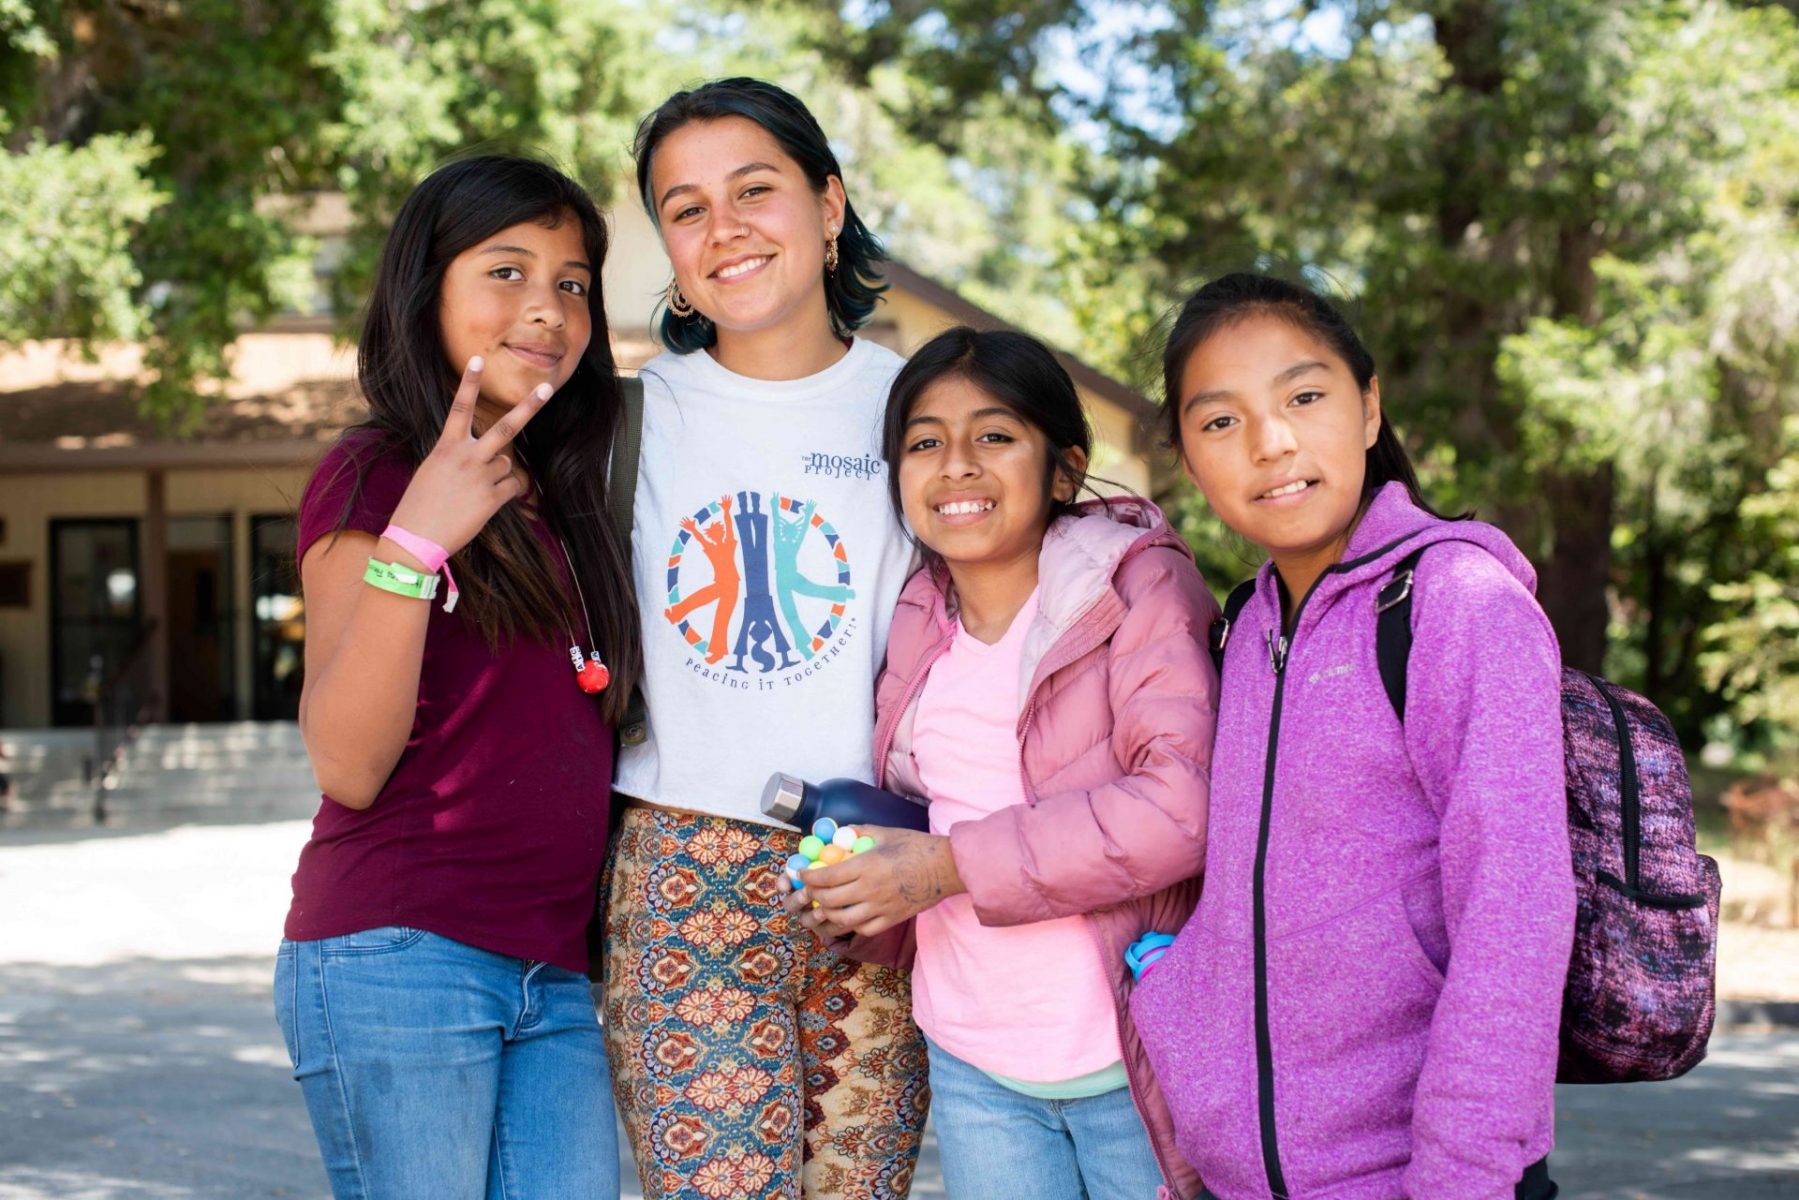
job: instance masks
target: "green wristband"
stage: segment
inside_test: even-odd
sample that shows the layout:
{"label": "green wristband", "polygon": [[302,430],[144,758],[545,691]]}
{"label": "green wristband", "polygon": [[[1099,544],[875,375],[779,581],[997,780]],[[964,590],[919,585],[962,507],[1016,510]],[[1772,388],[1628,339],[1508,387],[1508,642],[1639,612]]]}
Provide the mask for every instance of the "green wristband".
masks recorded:
{"label": "green wristband", "polygon": [[437,574],[426,574],[398,563],[387,563],[371,558],[368,562],[363,581],[380,589],[401,596],[428,601],[434,599],[438,590],[439,578]]}

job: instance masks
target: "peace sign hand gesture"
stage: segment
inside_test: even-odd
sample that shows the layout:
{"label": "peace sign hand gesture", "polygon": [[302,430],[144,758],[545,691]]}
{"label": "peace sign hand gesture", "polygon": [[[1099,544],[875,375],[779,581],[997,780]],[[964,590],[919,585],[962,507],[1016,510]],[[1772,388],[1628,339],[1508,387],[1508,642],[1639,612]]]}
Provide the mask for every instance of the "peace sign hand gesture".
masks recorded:
{"label": "peace sign hand gesture", "polygon": [[528,478],[514,466],[511,443],[553,394],[549,384],[541,384],[477,438],[473,432],[473,420],[484,362],[479,356],[470,359],[449,409],[441,436],[429,455],[418,466],[392,517],[392,523],[435,542],[452,555],[468,544],[502,506],[528,491]]}

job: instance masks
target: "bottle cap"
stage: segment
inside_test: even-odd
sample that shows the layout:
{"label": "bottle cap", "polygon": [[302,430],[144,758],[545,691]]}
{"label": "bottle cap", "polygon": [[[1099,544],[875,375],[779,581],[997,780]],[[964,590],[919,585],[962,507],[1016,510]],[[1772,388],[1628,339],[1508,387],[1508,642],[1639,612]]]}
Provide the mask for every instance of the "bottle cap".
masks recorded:
{"label": "bottle cap", "polygon": [[1126,949],[1124,957],[1135,979],[1139,980],[1176,941],[1174,935],[1152,931],[1144,934]]}
{"label": "bottle cap", "polygon": [[784,823],[792,824],[803,802],[806,784],[800,779],[782,772],[774,772],[765,784],[760,803],[760,808],[764,815]]}

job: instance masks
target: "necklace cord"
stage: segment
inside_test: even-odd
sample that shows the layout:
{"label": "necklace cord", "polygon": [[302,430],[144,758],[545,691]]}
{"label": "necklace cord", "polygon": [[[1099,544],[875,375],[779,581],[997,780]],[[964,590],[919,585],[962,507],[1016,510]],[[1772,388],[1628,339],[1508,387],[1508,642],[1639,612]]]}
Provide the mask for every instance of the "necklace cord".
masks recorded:
{"label": "necklace cord", "polygon": [[576,589],[590,649],[595,652],[599,650],[594,636],[591,624],[591,618],[578,575],[573,567],[572,558],[565,541],[558,535],[557,541],[568,567],[570,578]]}

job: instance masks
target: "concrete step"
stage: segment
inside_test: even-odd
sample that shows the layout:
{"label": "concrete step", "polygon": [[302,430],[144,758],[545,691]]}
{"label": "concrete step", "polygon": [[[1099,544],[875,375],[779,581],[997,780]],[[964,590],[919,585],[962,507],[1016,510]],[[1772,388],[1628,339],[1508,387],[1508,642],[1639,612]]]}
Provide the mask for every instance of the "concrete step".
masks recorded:
{"label": "concrete step", "polygon": [[264,763],[253,763],[231,760],[200,766],[161,766],[132,758],[116,773],[114,786],[120,788],[144,786],[171,788],[223,786],[252,788],[262,783],[278,786],[295,779],[312,780],[310,762],[305,757]]}
{"label": "concrete step", "polygon": [[239,722],[235,723],[170,725],[145,725],[140,730],[133,745],[161,753],[253,752],[279,751],[304,752],[304,745],[296,723],[290,722]]}
{"label": "concrete step", "polygon": [[[218,724],[148,725],[137,730],[107,788],[104,799],[110,823],[153,818],[160,823],[191,817],[210,820],[311,816],[320,796],[295,722],[239,722]],[[83,780],[84,763],[93,755],[94,736],[91,730],[30,730],[0,734],[12,750],[11,768],[21,785],[0,829],[92,819],[94,785]]]}
{"label": "concrete step", "polygon": [[95,738],[92,729],[52,729],[48,730],[0,730],[0,745],[5,746],[7,758],[0,766],[14,781],[17,803],[40,803],[65,790],[83,788],[84,766],[95,753]]}

